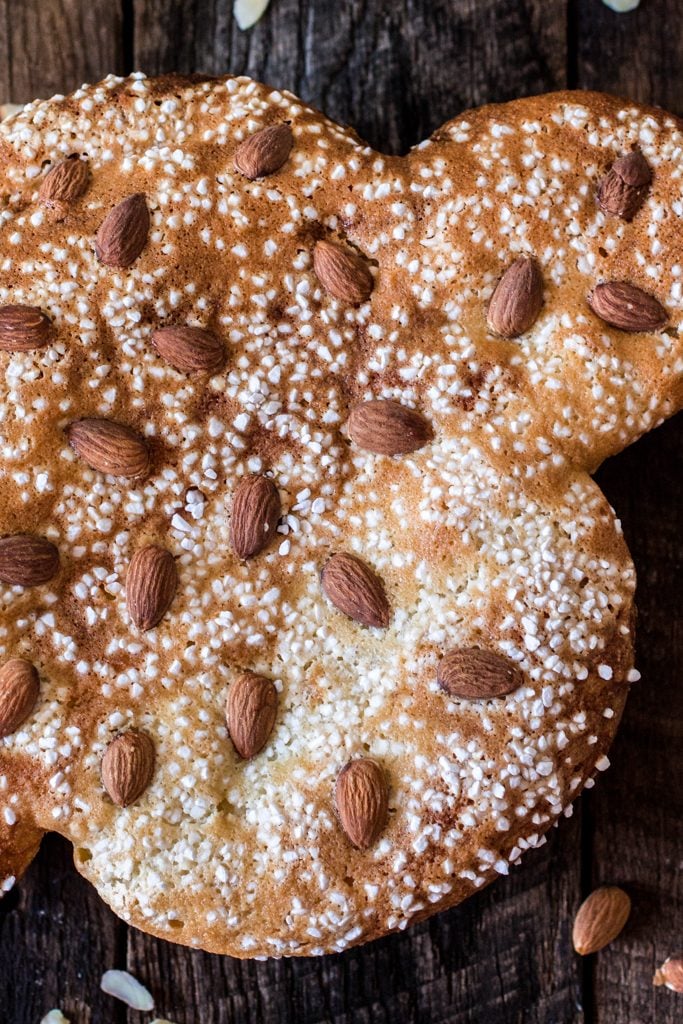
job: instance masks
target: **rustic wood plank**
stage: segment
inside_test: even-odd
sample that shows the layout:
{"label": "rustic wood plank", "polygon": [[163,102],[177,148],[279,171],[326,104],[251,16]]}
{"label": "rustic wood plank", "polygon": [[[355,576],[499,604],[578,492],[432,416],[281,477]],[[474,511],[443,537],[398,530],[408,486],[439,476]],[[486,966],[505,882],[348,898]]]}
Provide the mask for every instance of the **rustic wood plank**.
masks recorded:
{"label": "rustic wood plank", "polygon": [[566,67],[565,36],[566,0],[399,0],[330,2],[326,0],[274,0],[264,18],[249,33],[240,32],[230,14],[229,5],[218,0],[199,0],[181,5],[174,0],[148,0],[135,5],[134,64],[150,74],[175,70],[243,74],[292,90],[340,122],[351,124],[371,144],[391,152],[402,151],[429,135],[440,124],[469,106],[564,87]]}
{"label": "rustic wood plank", "polygon": [[683,23],[680,0],[644,0],[639,8],[629,13],[618,14],[596,0],[573,0],[570,10],[576,47],[572,84],[580,88],[599,89],[641,101],[654,103],[678,114],[683,114],[683,74],[681,70],[681,55],[683,51]]}
{"label": "rustic wood plank", "polygon": [[77,1024],[96,1024],[101,1021],[123,1024],[126,1010],[99,990],[102,971],[117,965],[117,956],[124,955],[126,926],[117,920],[99,898],[91,886],[78,875],[73,865],[71,845],[55,836],[49,836],[44,841],[39,855],[26,876],[0,904],[0,1020],[12,1024],[36,1024],[51,1008],[61,1008],[66,1016]]}
{"label": "rustic wood plank", "polygon": [[34,98],[69,92],[86,81],[97,81],[109,72],[121,73],[123,68],[122,20],[120,5],[106,0],[50,0],[49,4],[41,0],[0,0],[0,102],[24,103]]}
{"label": "rustic wood plank", "polygon": [[596,1024],[613,1024],[614,1020],[644,1024],[679,1024],[683,1016],[683,997],[651,986],[655,968],[681,945],[683,914],[683,873],[680,866],[683,841],[683,617],[680,582],[683,574],[680,510],[683,504],[683,417],[676,418],[607,465],[600,474],[600,483],[619,513],[639,574],[637,651],[642,680],[633,687],[611,759],[615,766],[591,795],[590,810],[594,825],[592,884],[622,883],[633,899],[633,914],[624,936],[596,959],[593,980]]}

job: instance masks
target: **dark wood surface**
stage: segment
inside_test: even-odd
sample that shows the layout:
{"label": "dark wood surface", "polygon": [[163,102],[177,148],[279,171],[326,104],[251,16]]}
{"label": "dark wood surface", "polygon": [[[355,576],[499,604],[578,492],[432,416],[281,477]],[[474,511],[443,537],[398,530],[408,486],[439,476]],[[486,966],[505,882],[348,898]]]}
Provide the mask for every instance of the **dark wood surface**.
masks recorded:
{"label": "dark wood surface", "polygon": [[[655,966],[683,942],[683,650],[682,568],[683,425],[680,416],[602,468],[597,478],[620,515],[639,573],[638,661],[644,680],[634,687],[612,758],[613,767],[522,867],[460,907],[402,934],[341,955],[307,961],[241,962],[173,947],[120,924],[73,870],[68,844],[50,836],[26,878],[0,905],[0,1023],[36,1024],[50,1007],[60,1006],[74,1024],[119,1024],[144,1020],[99,992],[100,974],[109,967],[128,968],[154,991],[159,1014],[181,1024],[554,1024],[681,1024],[683,997],[651,986]],[[227,0],[0,0],[0,102],[19,102],[71,88],[115,70],[242,72],[297,92],[386,151],[402,151],[467,106],[562,87],[600,88],[664,105],[683,115],[683,22],[679,0],[644,0],[638,12],[618,16],[597,0],[276,0],[262,22],[246,34],[236,29]],[[623,884],[633,896],[634,913],[622,937],[599,956],[581,962],[570,950],[571,918],[584,893],[600,882]]]}

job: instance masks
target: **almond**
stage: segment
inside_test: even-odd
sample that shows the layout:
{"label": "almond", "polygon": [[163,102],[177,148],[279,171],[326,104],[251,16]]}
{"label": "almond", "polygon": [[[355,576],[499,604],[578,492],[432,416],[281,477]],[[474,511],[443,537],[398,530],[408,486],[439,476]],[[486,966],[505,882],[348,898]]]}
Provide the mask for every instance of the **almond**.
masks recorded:
{"label": "almond", "polygon": [[277,691],[272,681],[260,675],[247,671],[237,678],[229,688],[226,705],[226,720],[231,739],[238,754],[245,759],[251,759],[263,749],[272,731],[277,711]]}
{"label": "almond", "polygon": [[432,431],[427,421],[416,411],[394,400],[369,400],[353,408],[347,422],[348,433],[353,442],[366,451],[387,455],[393,455],[410,453],[424,446],[432,438]]}
{"label": "almond", "polygon": [[337,553],[330,557],[323,569],[321,579],[323,591],[334,606],[355,621],[367,626],[386,627],[390,619],[390,608],[381,579],[369,566],[356,556],[346,553]]}
{"label": "almond", "polygon": [[388,785],[384,771],[376,761],[370,758],[358,758],[347,763],[340,772],[337,778],[335,790],[335,802],[343,830],[352,844],[362,850],[368,849],[376,842],[386,822],[388,810]]}
{"label": "almond", "polygon": [[51,167],[42,182],[39,193],[39,201],[50,210],[57,221],[65,218],[72,203],[86,191],[89,179],[89,170],[88,163],[77,156],[72,156]]}
{"label": "almond", "polygon": [[14,733],[28,717],[34,709],[39,693],[39,676],[34,666],[24,659],[17,658],[7,661],[0,669],[0,739]]}
{"label": "almond", "polygon": [[536,320],[543,306],[543,280],[540,268],[534,257],[519,257],[503,274],[491,298],[488,309],[488,325],[493,332],[506,338],[515,338],[529,330]]}
{"label": "almond", "polygon": [[335,298],[353,305],[361,304],[369,298],[374,286],[373,277],[365,260],[351,249],[328,241],[319,241],[315,246],[313,256],[314,271],[326,291]]}
{"label": "almond", "polygon": [[278,489],[272,480],[264,476],[254,475],[242,479],[236,488],[233,500],[230,528],[230,538],[232,546],[239,559],[248,559],[263,551],[276,532],[279,519],[281,515],[281,504]]}
{"label": "almond", "polygon": [[142,251],[147,241],[150,225],[150,216],[144,194],[135,194],[126,198],[113,208],[102,223],[96,236],[95,247],[96,254],[100,262],[108,266],[123,269],[132,265]]}
{"label": "almond", "polygon": [[150,467],[150,454],[145,440],[128,426],[110,420],[94,418],[84,418],[69,425],[66,430],[69,443],[79,456],[93,469],[103,473],[126,478],[142,478],[148,474]]}
{"label": "almond", "polygon": [[153,777],[155,764],[155,749],[153,741],[147,734],[135,729],[131,729],[116,737],[107,747],[102,760],[101,770],[103,783],[111,799],[119,806],[126,807],[138,800],[148,787]]}
{"label": "almond", "polygon": [[131,559],[126,578],[126,595],[128,611],[135,625],[143,631],[150,630],[159,623],[168,610],[174,598],[177,588],[177,572],[175,560],[170,552],[161,546],[150,545],[136,552]]}
{"label": "almond", "polygon": [[618,216],[629,222],[642,206],[652,179],[652,171],[646,159],[640,151],[633,151],[617,159],[601,182],[597,194],[597,203],[604,212]]}
{"label": "almond", "polygon": [[485,700],[504,696],[519,688],[523,681],[523,675],[519,668],[506,658],[492,651],[475,647],[450,649],[442,658],[437,668],[437,682],[449,696],[472,700]]}
{"label": "almond", "polygon": [[293,135],[289,125],[284,123],[269,126],[260,130],[241,143],[235,152],[234,165],[236,170],[251,180],[270,175],[281,168],[288,158],[293,144]]}
{"label": "almond", "polygon": [[52,324],[48,316],[40,308],[18,304],[8,304],[0,308],[0,350],[8,352],[23,352],[44,347],[50,342],[53,332]]}
{"label": "almond", "polygon": [[572,935],[574,949],[581,955],[587,955],[598,951],[613,941],[622,930],[630,914],[631,904],[630,897],[620,888],[611,886],[598,888],[590,894],[580,907],[575,918]]}
{"label": "almond", "polygon": [[628,282],[620,281],[613,281],[597,285],[589,296],[587,301],[595,314],[608,324],[626,332],[656,331],[668,322],[668,313],[655,297]]}
{"label": "almond", "polygon": [[170,326],[155,330],[152,335],[152,344],[161,357],[178,371],[185,373],[205,372],[213,374],[217,373],[224,367],[226,360],[225,348],[219,337],[204,328],[188,326]]}
{"label": "almond", "polygon": [[43,537],[26,533],[21,533],[8,536],[0,539],[0,580],[6,584],[27,587],[37,586],[46,583],[56,575],[60,566],[59,553],[55,545]]}
{"label": "almond", "polygon": [[672,991],[679,993],[683,993],[683,953],[677,953],[667,958],[662,965],[656,972],[653,979],[653,984],[657,986],[663,985]]}

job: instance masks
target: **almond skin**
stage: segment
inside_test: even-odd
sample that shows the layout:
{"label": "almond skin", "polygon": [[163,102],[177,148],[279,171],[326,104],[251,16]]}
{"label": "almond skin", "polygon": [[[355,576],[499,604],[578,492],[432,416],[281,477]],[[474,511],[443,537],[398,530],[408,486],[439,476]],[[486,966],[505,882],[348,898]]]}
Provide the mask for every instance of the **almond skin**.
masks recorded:
{"label": "almond skin", "polygon": [[55,545],[46,539],[35,534],[16,534],[0,539],[0,581],[10,585],[29,587],[45,584],[56,575],[60,567],[59,552]]}
{"label": "almond skin", "polygon": [[543,303],[543,279],[540,268],[534,257],[519,257],[503,274],[490,300],[487,317],[489,327],[494,333],[506,338],[515,338],[529,330],[539,316]]}
{"label": "almond skin", "polygon": [[235,152],[234,163],[236,171],[253,180],[270,175],[281,168],[288,158],[293,144],[293,134],[288,124],[278,124],[269,126],[255,133],[240,144]]}
{"label": "almond skin", "polygon": [[146,631],[155,627],[167,612],[174,598],[177,588],[177,572],[175,560],[170,552],[161,546],[149,545],[136,552],[131,559],[126,578],[126,595],[128,611],[135,625],[141,630]]}
{"label": "almond skin", "polygon": [[334,606],[355,621],[363,625],[384,628],[388,626],[390,619],[390,608],[381,579],[365,562],[353,555],[346,553],[336,553],[329,559],[322,570],[321,579],[323,591]]}
{"label": "almond skin", "polygon": [[619,887],[600,887],[593,891],[581,905],[576,915],[573,927],[572,938],[574,949],[581,955],[588,955],[596,952],[612,942],[622,930],[630,914],[631,904],[629,896]]}
{"label": "almond skin", "polygon": [[369,298],[374,286],[373,277],[365,260],[352,250],[335,243],[322,240],[315,245],[313,256],[314,272],[326,291],[335,298],[352,305],[359,305]]}
{"label": "almond skin", "polygon": [[152,335],[152,344],[160,356],[168,363],[180,372],[187,373],[204,372],[214,374],[219,372],[224,367],[226,360],[226,352],[222,341],[213,333],[203,328],[188,326],[170,326],[155,330]]}
{"label": "almond skin", "polygon": [[388,811],[388,785],[384,771],[376,761],[370,758],[360,758],[348,762],[340,772],[337,778],[335,790],[335,803],[342,827],[351,844],[364,851],[374,845],[385,825]]}
{"label": "almond skin", "polygon": [[428,423],[418,412],[393,400],[370,400],[353,407],[347,422],[347,430],[352,441],[361,449],[375,453],[389,456],[410,453],[423,447],[432,438],[432,432]]}
{"label": "almond skin", "polygon": [[126,807],[136,802],[148,787],[153,777],[156,757],[154,743],[148,735],[135,729],[131,729],[116,737],[107,747],[102,760],[101,771],[103,784],[114,803],[121,807]]}
{"label": "almond skin", "polygon": [[278,697],[276,688],[272,681],[260,675],[247,671],[237,678],[229,688],[226,704],[226,722],[231,739],[238,754],[245,759],[251,759],[263,749],[273,729],[277,712]]}
{"label": "almond skin", "polygon": [[39,201],[52,213],[55,220],[63,220],[66,216],[70,207],[87,189],[89,180],[89,167],[87,161],[82,160],[78,157],[70,157],[53,166],[48,172],[42,182],[39,193]]}
{"label": "almond skin", "polygon": [[281,513],[281,504],[278,489],[271,479],[257,474],[242,479],[236,488],[233,500],[230,528],[230,538],[233,549],[239,559],[249,559],[261,552],[268,544],[276,532]]}
{"label": "almond skin", "polygon": [[111,420],[92,418],[84,418],[69,425],[66,430],[69,443],[79,456],[93,469],[103,473],[125,478],[142,478],[148,474],[150,467],[150,454],[145,440],[128,426]]}
{"label": "almond skin", "polygon": [[144,248],[148,237],[150,225],[150,216],[144,194],[135,194],[123,200],[111,210],[102,223],[98,231],[95,242],[95,249],[97,257],[101,263],[114,268],[125,269],[133,264]]}
{"label": "almond skin", "polygon": [[614,281],[598,284],[588,298],[588,302],[595,315],[610,325],[626,332],[643,332],[655,331],[663,327],[668,322],[668,313],[655,297],[628,282],[620,281]]}
{"label": "almond skin", "polygon": [[449,696],[470,700],[485,700],[504,696],[519,688],[523,681],[523,676],[519,668],[506,658],[492,651],[473,647],[452,649],[442,657],[437,670],[437,681],[440,686]]}
{"label": "almond skin", "polygon": [[667,958],[662,965],[656,972],[653,979],[653,984],[657,986],[665,985],[669,990],[679,993],[683,993],[683,953],[677,953]]}
{"label": "almond skin", "polygon": [[51,320],[42,310],[37,307],[18,304],[9,304],[0,307],[0,350],[8,352],[23,352],[45,347],[52,340],[53,332]]}
{"label": "almond skin", "polygon": [[614,163],[601,182],[597,194],[597,203],[603,211],[630,222],[643,204],[652,179],[652,171],[646,159],[640,151],[633,151],[618,158]]}
{"label": "almond skin", "polygon": [[8,661],[0,668],[0,739],[14,733],[30,715],[34,708],[38,698],[40,685],[37,671],[31,663],[23,659],[16,658]]}

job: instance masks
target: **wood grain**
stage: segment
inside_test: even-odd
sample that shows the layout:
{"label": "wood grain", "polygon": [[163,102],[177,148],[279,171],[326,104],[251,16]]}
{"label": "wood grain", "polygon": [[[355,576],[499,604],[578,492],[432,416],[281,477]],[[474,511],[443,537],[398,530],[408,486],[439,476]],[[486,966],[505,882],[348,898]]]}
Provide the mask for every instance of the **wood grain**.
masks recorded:
{"label": "wood grain", "polygon": [[[307,961],[241,962],[176,947],[125,928],[75,873],[67,844],[51,836],[24,882],[0,905],[0,1020],[13,1024],[36,1024],[49,1008],[60,1005],[73,1024],[139,1022],[141,1018],[99,992],[100,974],[109,967],[128,967],[155,992],[158,1014],[181,1024],[601,1024],[681,1024],[683,997],[650,986],[654,968],[683,938],[682,825],[683,620],[680,607],[683,424],[680,417],[603,467],[598,478],[621,517],[639,572],[639,660],[644,680],[634,688],[612,757],[613,767],[522,867],[462,906],[408,931],[342,955]],[[636,14],[616,15],[596,0],[277,0],[254,30],[241,34],[232,19],[229,0],[0,0],[0,101],[19,101],[71,88],[115,70],[230,72],[247,74],[295,91],[385,151],[403,151],[465,107],[570,85],[615,91],[683,112],[683,27],[678,0],[645,0]],[[634,916],[619,941],[595,958],[580,962],[570,949],[571,915],[589,888],[602,882],[622,883],[634,898]]]}
{"label": "wood grain", "polygon": [[0,0],[0,102],[24,103],[32,99],[71,91],[85,82],[97,81],[108,73],[121,73],[123,69],[123,43],[121,6],[108,0]]}

